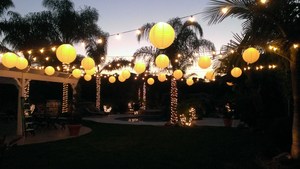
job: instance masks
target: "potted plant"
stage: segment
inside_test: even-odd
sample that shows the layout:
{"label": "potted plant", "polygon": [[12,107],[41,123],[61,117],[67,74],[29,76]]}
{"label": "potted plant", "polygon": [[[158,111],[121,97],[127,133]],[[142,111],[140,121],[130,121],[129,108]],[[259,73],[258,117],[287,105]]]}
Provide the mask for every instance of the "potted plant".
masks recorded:
{"label": "potted plant", "polygon": [[74,104],[71,104],[71,108],[69,109],[70,113],[69,114],[68,125],[67,125],[69,132],[71,136],[78,136],[80,131],[82,118],[81,115],[81,114],[76,103],[72,103]]}

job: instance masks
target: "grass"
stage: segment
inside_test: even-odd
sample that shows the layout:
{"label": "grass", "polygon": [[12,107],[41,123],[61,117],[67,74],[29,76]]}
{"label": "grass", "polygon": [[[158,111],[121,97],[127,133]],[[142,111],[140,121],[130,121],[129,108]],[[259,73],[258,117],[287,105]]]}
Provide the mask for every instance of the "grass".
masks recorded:
{"label": "grass", "polygon": [[76,138],[54,142],[14,147],[8,151],[5,155],[0,168],[7,169],[32,169],[36,168],[49,169],[91,169],[95,168],[100,169],[112,168],[133,169],[150,169],[168,168],[177,169],[188,168],[192,169],[196,168],[207,169],[257,169],[261,168],[258,162],[261,157],[276,155],[277,149],[275,143],[263,134],[255,133],[249,131],[234,128],[214,127],[192,127],[194,128],[144,126],[109,124],[102,124],[91,122],[85,122],[85,125],[90,127],[93,131],[87,135]]}

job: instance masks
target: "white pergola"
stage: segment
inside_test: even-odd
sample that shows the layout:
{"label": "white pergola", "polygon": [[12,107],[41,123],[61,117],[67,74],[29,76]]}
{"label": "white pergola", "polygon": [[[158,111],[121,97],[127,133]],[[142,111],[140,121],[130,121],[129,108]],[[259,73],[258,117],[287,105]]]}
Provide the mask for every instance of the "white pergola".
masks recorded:
{"label": "white pergola", "polygon": [[18,90],[18,103],[17,124],[17,135],[23,135],[23,131],[24,131],[22,122],[23,112],[22,98],[24,98],[25,90],[25,88],[31,80],[43,81],[61,83],[67,83],[71,85],[73,89],[73,92],[79,80],[75,78],[71,75],[67,73],[61,72],[55,72],[55,74],[51,76],[45,75],[44,70],[39,70],[35,69],[27,68],[23,70],[19,70],[15,68],[9,69],[0,64],[0,83],[11,84],[17,86]]}

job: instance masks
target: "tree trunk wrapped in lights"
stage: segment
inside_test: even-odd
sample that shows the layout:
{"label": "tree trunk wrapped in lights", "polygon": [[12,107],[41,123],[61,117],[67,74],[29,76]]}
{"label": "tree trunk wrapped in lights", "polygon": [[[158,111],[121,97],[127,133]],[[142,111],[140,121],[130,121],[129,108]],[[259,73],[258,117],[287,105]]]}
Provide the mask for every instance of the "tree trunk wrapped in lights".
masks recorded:
{"label": "tree trunk wrapped in lights", "polygon": [[[68,106],[69,108],[68,103],[68,92],[69,88],[68,83],[63,83],[63,89],[62,104],[62,113],[68,112],[69,111]],[[63,64],[63,70],[64,72],[68,72],[69,68],[69,65],[67,64]]]}
{"label": "tree trunk wrapped in lights", "polygon": [[144,82],[143,85],[143,98],[142,107],[140,107],[144,110],[146,110],[147,101],[146,94],[147,94],[146,87],[146,82]]}
{"label": "tree trunk wrapped in lights", "polygon": [[28,80],[24,90],[24,97],[25,101],[29,98],[30,90],[30,80]]}
{"label": "tree trunk wrapped in lights", "polygon": [[171,107],[171,114],[170,123],[173,124],[177,124],[178,122],[177,103],[178,105],[178,95],[177,82],[175,78],[171,78],[171,89],[170,94],[171,104],[170,109]]}
{"label": "tree trunk wrapped in lights", "polygon": [[97,75],[96,78],[96,107],[99,111],[101,107],[101,93],[100,95],[101,89],[101,79],[100,75]]}

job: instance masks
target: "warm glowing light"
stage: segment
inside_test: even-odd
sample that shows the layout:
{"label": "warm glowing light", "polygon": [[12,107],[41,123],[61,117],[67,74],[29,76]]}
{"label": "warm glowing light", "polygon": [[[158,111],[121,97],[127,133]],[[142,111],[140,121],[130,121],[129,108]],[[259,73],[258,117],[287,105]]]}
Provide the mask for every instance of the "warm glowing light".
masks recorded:
{"label": "warm glowing light", "polygon": [[40,49],[40,53],[44,53],[44,49]]}
{"label": "warm glowing light", "polygon": [[233,86],[234,84],[231,82],[227,82],[225,83],[229,86]]}
{"label": "warm glowing light", "polygon": [[11,68],[15,67],[17,63],[18,57],[15,53],[9,52],[5,53],[2,57],[2,63],[5,67],[10,68]]}
{"label": "warm glowing light", "polygon": [[109,80],[110,83],[115,83],[116,79],[115,76],[110,76],[108,80]]}
{"label": "warm glowing light", "polygon": [[26,52],[29,54],[32,54],[32,51],[30,50]]}
{"label": "warm glowing light", "polygon": [[56,47],[52,47],[51,49],[53,52],[56,51]]}
{"label": "warm glowing light", "polygon": [[22,57],[18,57],[16,64],[16,68],[20,69],[18,70],[23,70],[24,69],[28,66],[28,62],[26,58]]}
{"label": "warm glowing light", "polygon": [[140,30],[136,30],[136,34],[139,35],[141,34],[141,31]]}
{"label": "warm glowing light", "polygon": [[46,57],[45,60],[48,61],[49,61],[49,57]]}
{"label": "warm glowing light", "polygon": [[97,43],[102,44],[103,42],[103,40],[101,38],[97,40]]}
{"label": "warm glowing light", "polygon": [[149,85],[153,85],[155,81],[154,80],[153,78],[149,78],[148,77],[147,82]]}
{"label": "warm glowing light", "polygon": [[84,78],[86,81],[90,81],[92,78],[92,76],[88,74],[86,74],[85,76],[84,74]]}
{"label": "warm glowing light", "polygon": [[167,23],[163,22],[157,22],[150,30],[149,35],[149,39],[153,46],[154,46],[159,49],[164,49],[170,46],[173,42],[175,38],[175,32],[172,26]]}
{"label": "warm glowing light", "polygon": [[166,81],[166,74],[162,73],[159,73],[158,78],[159,81],[162,82]]}
{"label": "warm glowing light", "polygon": [[186,81],[186,83],[189,87],[190,86],[194,84],[194,82],[192,78],[188,78]]}
{"label": "warm glowing light", "polygon": [[298,48],[300,46],[297,44],[293,44],[294,49]]}
{"label": "warm glowing light", "polygon": [[83,43],[82,41],[81,46],[84,47],[85,45],[84,41]]}
{"label": "warm glowing light", "polygon": [[174,78],[177,80],[179,80],[181,77],[182,79],[183,73],[180,69],[178,69],[174,71],[173,74]]}
{"label": "warm glowing light", "polygon": [[261,0],[259,1],[263,4],[267,3],[268,0]]}
{"label": "warm glowing light", "polygon": [[194,16],[190,16],[189,19],[190,22],[194,22],[195,21],[195,17]]}
{"label": "warm glowing light", "polygon": [[88,70],[85,70],[85,73],[90,75],[94,75],[96,72],[96,67],[94,67]]}
{"label": "warm glowing light", "polygon": [[228,11],[229,10],[228,7],[223,7],[221,10],[223,14],[226,14]]}
{"label": "warm glowing light", "polygon": [[163,69],[167,67],[168,67],[170,61],[169,60],[168,56],[164,54],[161,54],[157,56],[155,60],[155,62],[156,66]]}
{"label": "warm glowing light", "polygon": [[68,44],[63,44],[59,46],[56,51],[56,55],[58,59],[60,62],[68,64],[72,62],[76,59],[76,50],[72,45]]}
{"label": "warm glowing light", "polygon": [[242,73],[242,70],[238,67],[234,67],[231,71],[231,75],[236,78],[240,77]]}
{"label": "warm glowing light", "polygon": [[203,69],[209,68],[211,65],[211,60],[209,56],[201,56],[198,60],[198,66]]}
{"label": "warm glowing light", "polygon": [[206,71],[205,78],[211,81],[213,81],[215,78],[214,71],[212,70],[207,72]]}
{"label": "warm glowing light", "polygon": [[73,77],[78,78],[82,77],[81,76],[81,70],[77,69],[74,69],[72,72]]}
{"label": "warm glowing light", "polygon": [[95,62],[92,58],[88,57],[85,57],[83,60],[82,58],[81,65],[85,70],[89,70],[93,68],[94,66],[95,68]]}
{"label": "warm glowing light", "polygon": [[143,73],[146,69],[146,67],[144,63],[142,62],[136,62],[134,66],[134,70],[135,70],[137,74],[139,74]]}
{"label": "warm glowing light", "polygon": [[55,69],[51,66],[47,66],[45,69],[45,74],[50,76],[54,74],[55,73]]}
{"label": "warm glowing light", "polygon": [[250,64],[251,64],[255,62],[259,59],[260,55],[259,51],[256,49],[252,47],[251,47],[247,49],[243,52],[242,57],[244,61]]}
{"label": "warm glowing light", "polygon": [[120,82],[124,82],[126,80],[123,76],[119,75],[118,78],[118,79]]}
{"label": "warm glowing light", "polygon": [[129,70],[126,69],[121,72],[121,76],[125,79],[131,78],[130,77],[131,74]]}

